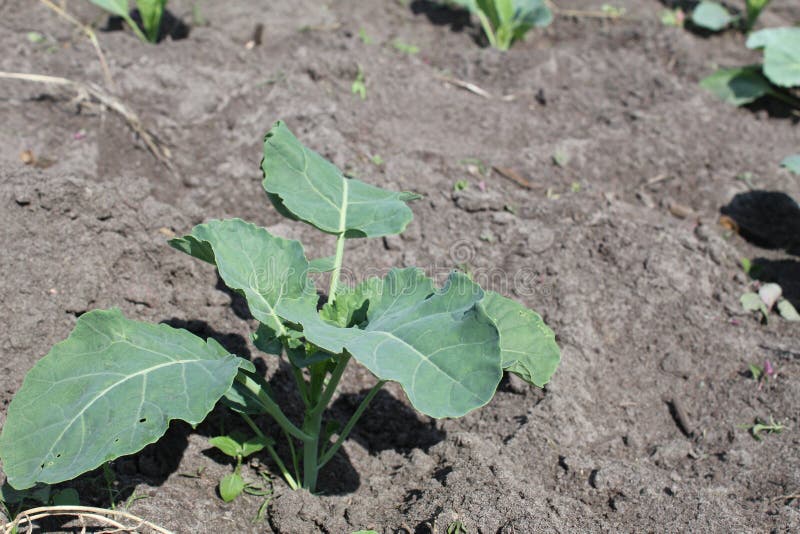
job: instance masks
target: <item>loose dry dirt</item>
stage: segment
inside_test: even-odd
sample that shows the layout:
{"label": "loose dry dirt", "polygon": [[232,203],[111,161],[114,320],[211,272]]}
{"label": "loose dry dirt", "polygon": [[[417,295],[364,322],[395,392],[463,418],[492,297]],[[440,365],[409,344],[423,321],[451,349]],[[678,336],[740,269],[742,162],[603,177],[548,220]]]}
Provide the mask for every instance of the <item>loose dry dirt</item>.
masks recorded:
{"label": "loose dry dirt", "polygon": [[[138,496],[129,511],[177,532],[346,532],[370,527],[382,532],[441,532],[458,520],[471,532],[594,531],[788,531],[800,529],[800,329],[772,314],[767,325],[742,311],[738,297],[751,287],[738,259],[759,258],[763,276],[777,280],[800,306],[797,205],[777,212],[775,198],[748,194],[745,172],[756,190],[780,191],[800,199],[800,182],[777,163],[800,149],[797,117],[774,105],[737,110],[705,93],[696,82],[715,67],[757,61],[736,32],[706,38],[659,22],[662,4],[654,0],[623,1],[629,20],[562,17],[505,55],[476,45],[477,30],[463,15],[423,1],[172,2],[169,8],[191,28],[187,38],[147,46],[125,31],[99,32],[120,96],[171,151],[172,171],[159,164],[117,114],[71,101],[74,93],[38,84],[0,80],[0,426],[8,403],[33,363],[68,334],[82,311],[117,306],[132,318],[184,326],[259,362],[287,403],[295,403],[290,380],[277,360],[261,354],[246,340],[254,325],[242,303],[221,288],[213,269],[166,247],[165,239],[206,219],[238,216],[303,241],[313,256],[331,254],[334,242],[309,228],[280,220],[260,190],[261,137],[276,119],[284,119],[302,141],[365,181],[426,196],[414,205],[415,221],[401,238],[348,243],[351,281],[394,266],[417,265],[440,277],[459,264],[483,282],[541,312],[559,337],[564,363],[544,392],[505,381],[492,404],[459,420],[434,421],[414,414],[399,388],[386,388],[322,479],[320,497],[290,491],[277,475],[264,520],[252,522],[264,499],[247,495],[227,505],[216,495],[216,481],[232,468],[207,445],[207,438],[231,427],[220,410],[196,430],[177,424],[158,446],[114,463],[120,500]],[[56,75],[103,85],[103,75],[92,48],[73,28],[36,1],[0,0],[0,70]],[[330,415],[345,420],[374,379],[363,369],[351,368]],[[800,21],[800,7],[792,0],[775,0],[761,21],[765,27]],[[74,482],[86,504],[109,506],[101,475],[90,474]],[[767,236],[754,245],[718,224],[719,212],[741,193],[732,213],[748,236]],[[742,426],[771,416],[787,425],[783,433],[757,441]],[[779,376],[759,388],[747,373],[747,365],[770,359]],[[67,7],[83,20],[105,25],[106,17],[87,2],[73,1]],[[532,184],[529,190],[496,172],[481,175],[469,166],[511,168]],[[245,468],[245,477],[256,482],[258,469],[276,472],[266,456]],[[366,77],[366,100],[350,94],[359,66]],[[599,0],[561,0],[562,8],[598,9]],[[443,80],[459,79],[483,88],[488,99]],[[263,24],[262,44],[248,49],[256,24]],[[397,51],[396,41],[419,47],[417,55]],[[45,36],[38,44],[25,37],[33,30]],[[29,149],[36,164],[24,164],[20,155]],[[689,429],[676,424],[676,403]],[[453,193],[458,180],[468,180],[467,190]]]}

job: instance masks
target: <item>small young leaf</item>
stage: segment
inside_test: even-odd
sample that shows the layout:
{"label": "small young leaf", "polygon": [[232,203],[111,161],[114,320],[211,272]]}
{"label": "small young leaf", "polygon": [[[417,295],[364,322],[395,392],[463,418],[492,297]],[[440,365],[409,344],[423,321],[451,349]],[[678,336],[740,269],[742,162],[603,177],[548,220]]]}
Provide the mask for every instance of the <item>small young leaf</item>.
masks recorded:
{"label": "small young leaf", "polygon": [[282,122],[278,121],[265,137],[262,167],[264,174],[263,186],[272,202],[281,213],[304,221],[327,233],[336,234],[344,233],[348,237],[375,237],[400,233],[412,219],[412,213],[405,202],[421,198],[416,194],[405,192],[398,193],[384,190],[354,179],[345,178],[339,169],[315,152],[302,145]]}
{"label": "small young leaf", "polygon": [[733,16],[721,4],[711,1],[702,1],[695,9],[692,14],[692,22],[698,26],[713,31],[720,31],[735,21],[738,18]]}
{"label": "small young leaf", "polygon": [[230,502],[242,493],[245,487],[244,481],[239,473],[235,472],[224,477],[220,480],[219,489],[220,495],[225,502]]}
{"label": "small young leaf", "polygon": [[789,156],[782,160],[781,165],[789,170],[795,174],[800,175],[800,154],[794,154],[796,155]]}
{"label": "small young leaf", "polygon": [[752,66],[720,69],[700,82],[701,86],[713,93],[719,98],[737,106],[748,104],[775,91],[762,73],[759,65]]}
{"label": "small young leaf", "polygon": [[529,383],[542,387],[546,384],[559,365],[560,359],[560,350],[555,341],[555,335],[538,314],[516,302],[489,290],[481,303],[487,314],[493,321],[499,333],[503,369],[516,374]]}
{"label": "small young leaf", "polygon": [[240,443],[231,436],[217,436],[209,439],[209,443],[213,446],[218,449],[226,455],[235,459],[240,455],[241,447]]}
{"label": "small young leaf", "polygon": [[267,445],[274,443],[269,437],[248,436],[240,432],[233,432],[229,435],[210,438],[209,443],[227,455],[235,459],[239,457],[243,458],[261,450]]}
{"label": "small young leaf", "polygon": [[207,343],[191,333],[164,325],[152,325],[126,319],[118,309],[91,311],[81,316],[70,336],[53,347],[49,354],[36,363],[8,408],[7,419],[0,436],[0,456],[10,484],[19,489],[31,488],[36,482],[55,483],[71,479],[112,459],[136,452],[164,435],[171,419],[181,419],[193,424],[200,423],[229,388],[238,370],[241,358],[231,355],[215,343]]}
{"label": "small young leaf", "polygon": [[80,506],[80,500],[79,493],[73,488],[66,488],[55,493],[52,500],[54,506]]}
{"label": "small young leaf", "polygon": [[760,311],[764,320],[767,319],[769,311],[759,295],[753,292],[749,292],[743,294],[740,298],[740,302],[746,311]]}
{"label": "small young leaf", "polygon": [[777,310],[782,317],[786,320],[791,322],[800,321],[800,315],[790,301],[785,299],[781,299],[777,304]]}

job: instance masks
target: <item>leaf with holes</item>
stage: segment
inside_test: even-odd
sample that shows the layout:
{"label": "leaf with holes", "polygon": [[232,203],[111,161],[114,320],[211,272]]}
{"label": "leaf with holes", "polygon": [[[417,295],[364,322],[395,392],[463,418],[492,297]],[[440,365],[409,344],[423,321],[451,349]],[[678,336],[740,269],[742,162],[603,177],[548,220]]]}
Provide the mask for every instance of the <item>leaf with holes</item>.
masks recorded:
{"label": "leaf with holes", "polygon": [[264,143],[264,156],[262,167],[264,174],[263,187],[278,210],[285,215],[302,220],[327,233],[336,234],[344,233],[348,237],[375,237],[400,233],[412,219],[412,213],[405,202],[421,198],[413,193],[387,191],[354,179],[346,178],[339,169],[315,152],[302,145],[280,120],[266,135]]}
{"label": "leaf with holes", "polygon": [[118,457],[136,452],[161,437],[172,419],[180,419],[193,424],[200,423],[229,388],[238,370],[241,359],[230,354],[213,340],[207,342],[188,332],[163,325],[152,325],[126,319],[118,310],[95,310],[82,315],[68,339],[54,346],[50,353],[39,361],[27,375],[20,390],[9,406],[7,419],[0,436],[0,456],[10,484],[17,489],[29,488],[38,482],[51,484],[68,480]]}

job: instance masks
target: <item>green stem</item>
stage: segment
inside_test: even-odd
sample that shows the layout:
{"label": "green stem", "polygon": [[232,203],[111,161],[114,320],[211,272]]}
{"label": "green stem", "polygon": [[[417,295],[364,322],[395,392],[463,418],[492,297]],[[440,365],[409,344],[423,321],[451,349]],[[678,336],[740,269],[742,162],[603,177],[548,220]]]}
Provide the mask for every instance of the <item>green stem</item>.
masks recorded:
{"label": "green stem", "polygon": [[308,385],[302,373],[301,369],[293,365],[292,364],[292,369],[294,377],[298,387],[299,392],[304,403],[308,407],[310,404],[310,400],[308,394]]}
{"label": "green stem", "polygon": [[491,23],[486,15],[482,10],[478,10],[476,13],[483,29],[491,46],[497,48],[497,41],[494,32],[492,28]]}
{"label": "green stem", "polygon": [[292,460],[292,464],[296,480],[301,480],[300,475],[299,465],[299,461],[295,446],[292,437],[290,436],[284,431],[284,434],[289,445],[290,453]]}
{"label": "green stem", "polygon": [[[310,439],[303,439],[303,487],[313,492],[316,486],[319,471],[321,467],[319,460],[320,454],[320,440],[322,424],[322,415],[332,398],[338,384],[350,359],[350,355],[345,354],[340,356],[328,381],[324,386],[315,405],[306,412],[302,431],[309,435]],[[323,380],[318,383],[323,387]]]}
{"label": "green stem", "polygon": [[236,376],[236,380],[246,387],[252,393],[257,397],[261,406],[279,425],[284,431],[300,440],[305,441],[311,437],[292,423],[281,410],[279,406],[267,395],[262,385],[252,378],[240,371]]}
{"label": "green stem", "polygon": [[318,454],[319,440],[321,428],[322,413],[312,410],[306,414],[303,426],[303,431],[311,437],[303,442],[303,488],[313,493],[315,489],[318,477],[319,468],[318,461]]}
{"label": "green stem", "polygon": [[[267,441],[266,445],[267,451],[275,462],[290,487],[294,490],[299,488],[298,484],[285,467],[285,465],[271,444]],[[256,434],[260,438],[267,440],[265,435],[255,423],[249,415],[241,412],[240,414],[244,420]]]}
{"label": "green stem", "polygon": [[350,359],[350,354],[342,354],[337,362],[336,366],[332,372],[319,400],[310,413],[317,413],[322,414],[331,400],[346,367]]}
{"label": "green stem", "polygon": [[141,30],[134,20],[128,15],[124,15],[123,18],[133,31],[140,40],[146,43],[151,41]]}
{"label": "green stem", "polygon": [[343,443],[374,397],[385,383],[385,381],[379,381],[368,393],[345,426],[334,444],[332,445],[324,452],[319,461],[319,467],[321,468],[332,459]]}

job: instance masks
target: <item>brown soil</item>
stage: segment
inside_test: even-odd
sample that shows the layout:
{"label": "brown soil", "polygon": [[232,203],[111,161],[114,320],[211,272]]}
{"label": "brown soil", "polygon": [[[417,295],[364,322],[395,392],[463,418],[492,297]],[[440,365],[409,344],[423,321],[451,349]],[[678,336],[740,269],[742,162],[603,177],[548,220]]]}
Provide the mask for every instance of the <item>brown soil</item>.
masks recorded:
{"label": "brown soil", "polygon": [[[661,25],[657,0],[626,0],[628,21],[562,17],[505,55],[476,45],[477,30],[463,16],[422,1],[172,2],[169,8],[192,27],[188,38],[147,46],[123,30],[99,33],[121,96],[171,151],[174,171],[161,166],[115,113],[75,104],[67,91],[39,84],[3,81],[0,85],[0,270],[0,426],[11,397],[34,362],[69,332],[80,312],[116,306],[131,318],[184,326],[259,362],[289,404],[296,401],[278,360],[261,355],[247,340],[254,323],[240,302],[220,287],[213,269],[168,248],[164,239],[206,219],[238,216],[302,240],[312,256],[330,254],[334,243],[308,227],[280,220],[260,190],[261,137],[278,117],[286,121],[302,141],[367,182],[426,195],[412,207],[417,218],[402,238],[350,242],[346,258],[352,280],[393,266],[417,265],[440,277],[457,264],[468,267],[480,281],[540,311],[559,337],[564,363],[544,392],[506,381],[490,405],[459,420],[432,421],[413,413],[399,389],[390,386],[376,401],[321,482],[322,497],[290,491],[278,475],[264,521],[252,523],[263,498],[247,496],[225,505],[215,493],[216,481],[232,468],[209,448],[206,437],[231,428],[220,409],[195,431],[177,424],[158,446],[114,464],[121,499],[136,496],[129,511],[177,532],[348,532],[368,527],[384,532],[442,532],[457,519],[471,532],[597,531],[788,531],[800,529],[800,337],[798,327],[772,314],[768,325],[743,312],[737,299],[752,286],[737,262],[752,257],[800,304],[800,265],[787,243],[798,244],[796,217],[776,226],[758,226],[766,206],[746,195],[743,231],[778,236],[761,249],[717,224],[721,208],[749,187],[736,177],[749,171],[754,187],[800,197],[800,182],[777,163],[800,148],[798,120],[776,105],[737,110],[705,93],[696,82],[715,67],[756,61],[737,32],[708,37]],[[35,1],[0,0],[0,70],[50,74],[102,85],[102,72],[91,47],[74,29]],[[344,420],[374,379],[353,365],[330,415]],[[794,0],[775,0],[761,21],[765,27],[800,21],[800,8]],[[109,505],[101,475],[90,474],[74,482],[86,504]],[[467,159],[514,170],[533,184],[528,190],[494,171],[483,177],[470,173]],[[786,425],[784,432],[756,441],[740,426],[772,416]],[[747,364],[771,360],[779,376],[759,388],[747,373]],[[81,19],[105,24],[105,17],[86,1],[67,4]],[[366,77],[367,99],[362,101],[349,90],[360,65]],[[487,99],[442,80],[447,77],[468,81],[493,95]],[[276,473],[266,456],[246,467],[245,476],[255,482],[260,464]],[[598,9],[599,0],[561,0],[562,7]],[[263,43],[247,50],[256,23],[264,24]],[[394,40],[420,47],[416,56],[397,51]],[[31,149],[39,165],[25,165],[19,155]],[[43,43],[28,42],[30,30],[46,36]],[[466,191],[453,193],[457,180],[470,181]],[[676,403],[689,429],[677,425]],[[554,164],[555,153],[569,157],[562,166]],[[191,15],[195,4],[207,25]]]}

